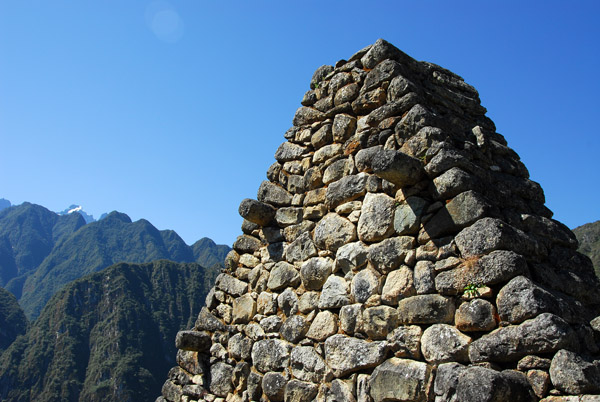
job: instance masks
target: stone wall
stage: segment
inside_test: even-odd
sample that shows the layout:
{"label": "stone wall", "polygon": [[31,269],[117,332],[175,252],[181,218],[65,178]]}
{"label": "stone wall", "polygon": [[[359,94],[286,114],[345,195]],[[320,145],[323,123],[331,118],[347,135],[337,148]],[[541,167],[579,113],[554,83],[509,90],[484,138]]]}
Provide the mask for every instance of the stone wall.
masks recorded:
{"label": "stone wall", "polygon": [[416,61],[381,39],[349,58],[317,70],[287,132],[255,200],[243,200],[238,211],[244,219],[242,230],[193,329],[177,334],[178,366],[171,370],[159,400],[176,401],[490,401],[571,400],[564,395],[600,394],[600,325],[600,286],[589,259],[576,252],[577,241],[567,227],[551,219],[540,185],[528,179],[528,171],[485,113],[476,90],[450,71],[430,63]]}

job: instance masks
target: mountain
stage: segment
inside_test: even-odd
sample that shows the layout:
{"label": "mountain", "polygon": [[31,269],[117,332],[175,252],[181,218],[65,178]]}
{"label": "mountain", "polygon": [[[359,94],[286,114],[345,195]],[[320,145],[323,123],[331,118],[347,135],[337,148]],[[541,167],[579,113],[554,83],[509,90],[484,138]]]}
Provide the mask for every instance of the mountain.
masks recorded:
{"label": "mountain", "polygon": [[225,245],[217,245],[211,238],[204,237],[191,246],[195,261],[206,267],[211,267],[217,264],[222,264],[231,248]]}
{"label": "mountain", "polygon": [[3,209],[0,213],[0,286],[4,286],[19,298],[21,286],[26,277],[33,272],[52,251],[54,246],[86,224],[80,214],[60,216],[41,206],[25,202],[20,205]]}
{"label": "mountain", "polygon": [[587,256],[592,260],[596,274],[600,279],[600,221],[596,221],[596,222],[585,224],[574,229],[573,232],[576,236],[579,242],[579,246],[578,251]]}
{"label": "mountain", "polygon": [[66,215],[75,213],[79,213],[84,219],[86,223],[90,223],[95,221],[95,220],[92,215],[91,215],[87,213],[83,210],[82,206],[76,205],[73,204],[66,209],[60,212],[58,212],[58,215]]}
{"label": "mountain", "polygon": [[189,247],[173,230],[159,230],[146,220],[131,221],[128,215],[114,211],[98,221],[87,224],[80,213],[57,214],[41,206],[28,203],[0,210],[0,285],[14,294],[30,319],[35,319],[51,296],[67,283],[90,273],[98,271],[118,262],[142,263],[160,259],[166,259],[177,262],[197,262],[206,267],[211,267],[217,263],[222,264],[229,247],[216,244],[206,237]]}
{"label": "mountain", "polygon": [[15,340],[17,336],[25,333],[28,323],[24,313],[18,303],[15,297],[11,293],[0,287],[0,354]]}
{"label": "mountain", "polygon": [[0,201],[0,211],[11,206],[11,202],[10,201],[3,198],[1,198]]}
{"label": "mountain", "polygon": [[[177,331],[191,327],[218,272],[206,269],[195,263],[179,263],[162,260],[141,264],[120,263],[70,283],[53,296],[25,336],[19,337],[0,358],[0,401],[135,401],[150,400],[159,393],[163,378],[175,361],[176,351],[174,341]],[[110,219],[124,219],[121,214]]]}
{"label": "mountain", "polygon": [[58,244],[41,263],[33,274],[28,276],[23,285],[20,303],[28,317],[35,318],[52,295],[67,283],[89,273],[96,272],[118,262],[134,262],[139,263],[162,259],[166,259],[178,262],[195,262],[191,248],[173,231],[161,232],[145,219],[134,222],[125,214],[116,211],[109,214],[105,219],[85,225]]}

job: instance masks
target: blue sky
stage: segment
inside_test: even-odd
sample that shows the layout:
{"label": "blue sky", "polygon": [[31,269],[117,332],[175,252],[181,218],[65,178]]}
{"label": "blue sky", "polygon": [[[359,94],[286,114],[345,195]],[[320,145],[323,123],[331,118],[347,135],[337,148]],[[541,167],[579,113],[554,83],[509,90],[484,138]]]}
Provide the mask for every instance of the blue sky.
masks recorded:
{"label": "blue sky", "polygon": [[144,217],[160,229],[174,229],[190,244],[204,235],[229,246],[241,232],[237,209],[242,198],[253,198],[268,169],[316,68],[349,56],[380,38],[386,39],[416,59],[436,63],[460,75],[478,90],[489,116],[546,192],[547,205],[569,228],[600,219],[597,157],[600,144],[598,128],[600,81],[600,1],[301,1],[81,1],[44,1],[0,0],[0,195],[15,204],[28,200],[59,212],[74,202],[96,216],[116,209],[136,220]]}

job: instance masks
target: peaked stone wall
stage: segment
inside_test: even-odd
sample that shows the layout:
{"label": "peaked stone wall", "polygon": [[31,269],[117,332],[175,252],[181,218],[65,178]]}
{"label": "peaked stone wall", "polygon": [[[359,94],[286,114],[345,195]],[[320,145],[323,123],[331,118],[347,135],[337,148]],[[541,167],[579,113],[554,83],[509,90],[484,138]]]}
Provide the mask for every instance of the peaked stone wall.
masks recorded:
{"label": "peaked stone wall", "polygon": [[600,394],[600,316],[600,286],[589,259],[576,252],[577,241],[567,227],[552,219],[539,184],[528,179],[528,171],[485,114],[476,90],[450,71],[430,63],[416,61],[381,39],[349,58],[317,70],[287,132],[255,200],[243,200],[238,211],[245,220],[232,251],[192,330],[180,332],[176,338],[178,366],[172,369],[159,400],[178,401],[504,401],[569,401],[567,395]]}

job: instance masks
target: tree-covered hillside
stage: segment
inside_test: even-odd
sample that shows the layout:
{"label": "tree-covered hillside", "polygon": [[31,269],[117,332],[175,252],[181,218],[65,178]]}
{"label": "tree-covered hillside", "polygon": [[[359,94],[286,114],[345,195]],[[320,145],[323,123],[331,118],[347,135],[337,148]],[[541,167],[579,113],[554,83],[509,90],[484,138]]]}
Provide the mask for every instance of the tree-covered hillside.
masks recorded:
{"label": "tree-covered hillside", "polygon": [[161,385],[168,371],[175,363],[176,350],[174,344],[176,332],[192,325],[217,274],[216,270],[207,270],[195,263],[182,264],[163,260],[142,264],[120,263],[70,283],[53,296],[25,336],[19,337],[0,358],[0,401],[138,401],[153,400],[160,392]]}
{"label": "tree-covered hillside", "polygon": [[18,335],[24,334],[27,328],[27,320],[24,313],[13,294],[0,287],[0,354],[15,340]]}
{"label": "tree-covered hillside", "polygon": [[585,224],[574,229],[573,230],[579,242],[579,246],[578,251],[588,256],[592,261],[597,276],[600,278],[600,221],[596,221],[596,222]]}

